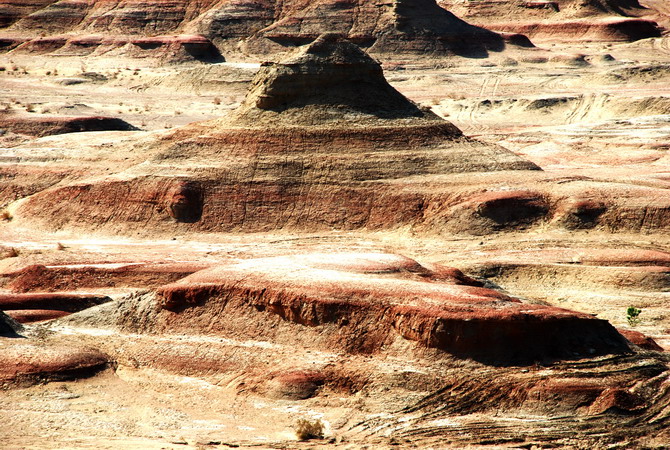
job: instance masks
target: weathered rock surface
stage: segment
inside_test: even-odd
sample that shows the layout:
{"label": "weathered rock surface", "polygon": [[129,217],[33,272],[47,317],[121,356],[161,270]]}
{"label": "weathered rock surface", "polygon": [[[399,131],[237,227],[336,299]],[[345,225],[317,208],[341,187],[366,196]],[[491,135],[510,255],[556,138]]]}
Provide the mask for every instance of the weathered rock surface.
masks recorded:
{"label": "weathered rock surface", "polygon": [[0,128],[16,133],[39,137],[65,133],[95,131],[108,131],[112,130],[125,131],[137,130],[134,126],[121,119],[109,117],[61,117],[57,116],[43,115],[35,117],[33,116],[6,114],[0,114]]}
{"label": "weathered rock surface", "polygon": [[449,354],[502,365],[628,352],[626,340],[605,322],[586,315],[540,305],[529,304],[483,287],[457,270],[441,266],[425,267],[408,258],[385,254],[336,254],[307,255],[249,260],[200,271],[173,284],[162,286],[126,312],[121,304],[89,310],[93,320],[115,325],[132,332],[167,333],[193,332],[262,339],[324,349],[334,349],[354,353],[378,353],[401,337],[416,342],[422,347],[439,349]]}
{"label": "weathered rock surface", "polygon": [[[379,64],[354,45],[334,35],[325,35],[281,63],[266,65],[258,74],[244,103],[228,117],[184,127],[160,139],[145,150],[152,159],[123,175],[48,190],[33,197],[20,208],[20,214],[48,216],[52,228],[82,222],[97,226],[137,220],[160,227],[186,226],[191,229],[256,231],[281,228],[308,229],[402,226],[419,220],[429,200],[419,192],[400,189],[397,182],[416,176],[498,171],[537,170],[537,166],[500,147],[467,138],[452,124],[410,102],[386,82]],[[133,202],[132,212],[124,206],[127,201]]]}
{"label": "weathered rock surface", "polygon": [[482,2],[462,2],[451,0],[441,0],[439,4],[466,19],[486,28],[503,32],[521,33],[533,39],[550,39],[558,41],[633,41],[661,36],[661,29],[655,20],[636,17],[650,14],[652,10],[645,9],[637,0],[572,0],[552,1],[496,0]]}
{"label": "weathered rock surface", "polygon": [[[31,331],[26,329],[5,313],[0,310],[0,390],[12,385],[19,384],[23,385],[55,380],[67,380],[90,376],[107,367],[109,358],[99,351],[79,345],[69,343],[40,342],[35,338],[31,337]],[[3,304],[0,308],[5,309]]]}
{"label": "weathered rock surface", "polygon": [[[504,38],[499,34],[468,24],[438,6],[434,0],[406,1],[357,0],[344,2],[328,0],[308,4],[295,0],[284,2],[266,0],[253,2],[232,0],[222,2],[177,0],[169,2],[104,2],[64,0],[33,4],[29,7],[8,3],[0,11],[0,23],[16,36],[53,35],[75,32],[79,35],[86,33],[126,37],[131,36],[135,45],[144,45],[138,38],[170,33],[195,32],[231,50],[241,44],[246,52],[266,53],[308,43],[324,32],[337,32],[378,53],[391,52],[453,54],[468,56],[486,56],[489,51],[502,51],[505,46]],[[114,40],[100,38],[78,46],[92,48],[109,46]]]}
{"label": "weathered rock surface", "polygon": [[23,328],[20,324],[13,319],[2,311],[0,311],[0,337],[16,337],[18,332],[20,332]]}
{"label": "weathered rock surface", "polygon": [[4,387],[15,384],[25,385],[40,382],[58,380],[69,380],[91,376],[107,367],[108,357],[97,350],[71,344],[47,344],[36,342],[32,339],[14,339],[0,338],[0,386]]}

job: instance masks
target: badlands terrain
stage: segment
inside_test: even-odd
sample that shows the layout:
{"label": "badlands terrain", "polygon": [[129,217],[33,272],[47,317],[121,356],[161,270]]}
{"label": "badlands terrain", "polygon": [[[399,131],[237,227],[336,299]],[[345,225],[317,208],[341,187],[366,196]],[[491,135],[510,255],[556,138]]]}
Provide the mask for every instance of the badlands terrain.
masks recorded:
{"label": "badlands terrain", "polygon": [[[5,448],[667,448],[670,441],[670,8],[665,0],[450,0],[190,1],[15,1],[0,1],[0,312],[0,444]],[[298,424],[305,420],[323,427],[308,437]]]}

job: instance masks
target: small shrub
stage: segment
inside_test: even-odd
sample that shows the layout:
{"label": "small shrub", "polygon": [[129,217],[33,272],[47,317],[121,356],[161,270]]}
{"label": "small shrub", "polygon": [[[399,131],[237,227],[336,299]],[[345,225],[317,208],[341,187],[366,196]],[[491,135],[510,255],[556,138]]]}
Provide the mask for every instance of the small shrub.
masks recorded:
{"label": "small shrub", "polygon": [[67,247],[63,244],[61,242],[57,242],[57,249],[61,251],[66,249]]}
{"label": "small shrub", "polygon": [[44,73],[48,76],[51,75],[52,72],[50,71],[46,71],[46,73]]}
{"label": "small shrub", "polygon": [[7,221],[11,221],[13,217],[12,216],[10,212],[6,210],[4,210],[0,212],[0,220]]}
{"label": "small shrub", "polygon": [[321,420],[310,421],[306,419],[300,419],[296,422],[295,431],[297,436],[300,440],[304,441],[312,439],[323,439],[324,435],[324,426]]}
{"label": "small shrub", "polygon": [[9,247],[5,253],[4,257],[7,258],[12,258],[17,257],[20,255],[20,251],[17,249],[13,247]]}
{"label": "small shrub", "polygon": [[33,104],[31,103],[27,103],[25,106],[25,110],[28,112],[34,112],[35,110],[35,108]]}
{"label": "small shrub", "polygon": [[626,312],[627,320],[630,326],[637,326],[640,322],[639,314],[640,315],[642,311],[642,310],[638,308],[631,306],[629,307],[628,307]]}
{"label": "small shrub", "polygon": [[221,103],[221,98],[219,97],[215,97],[213,101],[214,104],[216,105],[220,105]]}

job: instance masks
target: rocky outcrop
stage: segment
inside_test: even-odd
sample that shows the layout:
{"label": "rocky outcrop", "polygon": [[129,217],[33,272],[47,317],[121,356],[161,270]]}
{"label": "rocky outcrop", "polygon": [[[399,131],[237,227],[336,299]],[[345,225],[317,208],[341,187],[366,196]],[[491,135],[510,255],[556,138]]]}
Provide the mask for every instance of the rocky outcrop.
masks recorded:
{"label": "rocky outcrop", "polygon": [[[257,75],[243,104],[228,117],[186,126],[155,141],[143,150],[152,158],[123,176],[59,187],[34,196],[20,207],[20,214],[49,219],[49,226],[58,228],[72,223],[112,226],[140,221],[159,230],[179,228],[225,231],[235,230],[254,231],[281,229],[379,228],[405,226],[422,219],[429,197],[413,188],[402,189],[399,184],[413,177],[477,172],[535,170],[539,167],[498,146],[466,138],[457,127],[408,100],[386,82],[379,64],[352,43],[329,33],[281,62],[265,64]],[[445,203],[445,196],[434,201]]]}
{"label": "rocky outcrop", "polygon": [[41,382],[70,380],[94,375],[107,367],[109,361],[107,356],[97,350],[67,343],[58,344],[52,343],[47,344],[36,342],[32,339],[10,339],[0,338],[0,387],[6,387],[10,385],[27,385]]}
{"label": "rocky outcrop", "polygon": [[344,2],[330,0],[304,8],[296,5],[270,26],[259,31],[251,40],[252,44],[259,45],[262,38],[289,45],[303,44],[312,40],[326,31],[339,33],[364,46],[374,53],[422,53],[454,54],[466,56],[485,56],[490,51],[502,51],[505,45],[500,35],[468,24],[447,11],[437,6],[434,0],[395,0],[391,2],[375,1],[362,1]]}
{"label": "rocky outcrop", "polygon": [[308,4],[298,0],[279,2],[272,0],[251,1],[239,0],[193,2],[186,0],[173,0],[169,2],[105,2],[61,0],[36,4],[28,8],[7,4],[1,20],[11,33],[33,37],[37,35],[78,34],[103,34],[107,37],[131,37],[130,41],[155,35],[175,33],[199,33],[229,51],[238,51],[240,45],[245,52],[264,53],[284,50],[311,42],[324,32],[337,32],[377,53],[433,53],[445,55],[485,56],[491,51],[502,51],[506,44],[501,35],[466,23],[437,5],[434,0],[354,0],[350,1],[326,0]]}
{"label": "rocky outcrop", "polygon": [[649,13],[637,0],[575,0],[553,1],[493,0],[485,2],[461,2],[450,0],[443,0],[438,3],[445,8],[449,9],[465,19],[488,29],[504,32],[521,33],[533,39],[552,39],[558,41],[622,41],[627,42],[661,36],[661,29],[655,21],[637,17]]}
{"label": "rocky outcrop", "polygon": [[4,310],[8,315],[17,321],[23,323],[47,320],[64,316],[97,305],[110,301],[109,297],[103,295],[87,294],[81,294],[69,292],[62,292],[58,293],[41,293],[19,294],[0,294],[0,310]]}
{"label": "rocky outcrop", "polygon": [[19,323],[6,314],[0,310],[0,337],[16,337],[23,328]]}
{"label": "rocky outcrop", "polygon": [[224,58],[211,41],[202,35],[175,35],[142,37],[89,34],[76,35],[68,34],[61,34],[43,37],[31,38],[5,38],[4,43],[0,40],[0,50],[12,50],[17,53],[44,54],[51,54],[63,56],[101,56],[105,55],[116,56],[124,56],[140,58],[153,58],[164,63],[179,63],[195,61],[210,63],[224,62]]}
{"label": "rocky outcrop", "polygon": [[16,133],[39,137],[66,133],[94,131],[110,131],[114,130],[123,131],[129,131],[138,129],[121,119],[115,118],[94,116],[90,117],[75,117],[40,115],[36,116],[5,114],[0,114],[0,128]]}
{"label": "rocky outcrop", "polygon": [[320,349],[328,349],[356,353],[378,353],[401,337],[425,348],[435,348],[455,356],[503,365],[629,352],[627,341],[606,322],[587,315],[547,306],[529,304],[487,288],[455,269],[441,266],[425,266],[400,255],[333,253],[245,260],[200,271],[175,283],[162,286],[126,311],[119,305],[90,311],[89,318],[133,332],[166,333],[203,333],[259,339]]}
{"label": "rocky outcrop", "polygon": [[[74,291],[116,287],[128,288],[155,287],[174,281],[207,267],[206,263],[195,264],[191,263],[185,264],[152,264],[134,263],[132,264],[109,264],[61,266],[30,265],[16,271],[11,271],[0,274],[6,281],[3,287],[17,294],[33,293],[43,296],[48,296],[47,292]],[[5,298],[9,299],[18,298],[12,294],[6,297],[0,293],[0,310]],[[51,308],[55,304],[44,304],[43,308]],[[89,295],[92,300],[102,296]],[[55,294],[51,298],[55,299],[59,298]],[[90,304],[83,307],[94,306]],[[26,299],[32,298],[27,295]]]}

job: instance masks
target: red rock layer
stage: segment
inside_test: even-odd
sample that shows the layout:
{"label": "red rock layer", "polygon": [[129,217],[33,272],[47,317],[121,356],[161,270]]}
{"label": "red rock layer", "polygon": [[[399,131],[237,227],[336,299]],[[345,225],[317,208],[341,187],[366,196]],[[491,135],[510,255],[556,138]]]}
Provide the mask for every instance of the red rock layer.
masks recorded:
{"label": "red rock layer", "polygon": [[557,41],[630,41],[661,36],[661,29],[655,21],[635,18],[651,12],[642,7],[637,0],[564,0],[558,1],[530,0],[490,0],[483,2],[463,2],[451,0],[443,0],[438,3],[445,8],[449,9],[465,19],[491,30],[520,33],[528,36],[532,39],[553,39]]}
{"label": "red rock layer", "polygon": [[81,265],[76,267],[64,266],[52,266],[34,265],[28,266],[18,271],[2,274],[7,281],[4,287],[14,292],[21,293],[36,292],[71,291],[92,288],[117,287],[138,287],[150,288],[174,281],[208,266],[207,264],[130,264],[118,266],[106,267]]}
{"label": "red rock layer", "polygon": [[[430,269],[398,256],[379,254],[321,254],[251,260],[205,270],[157,290],[157,300],[162,310],[149,322],[148,329],[155,332],[195,330],[210,333],[247,333],[237,322],[242,317],[249,318],[239,323],[272,323],[284,321],[315,329],[319,346],[366,353],[376,352],[399,336],[458,356],[498,364],[520,363],[629,351],[625,339],[606,322],[587,315],[552,307],[528,304],[489,289],[453,270],[438,266]],[[408,261],[414,269],[407,269]]]}
{"label": "red rock layer", "polygon": [[97,350],[69,345],[60,345],[37,343],[24,339],[14,339],[0,338],[0,386],[4,387],[11,384],[31,384],[37,382],[57,380],[66,380],[90,376],[106,368],[108,364],[108,357]]}
{"label": "red rock layer", "polygon": [[649,20],[633,18],[613,18],[611,19],[590,19],[571,21],[564,21],[552,23],[526,23],[512,22],[508,23],[494,22],[485,25],[491,29],[526,35],[532,39],[540,38],[544,39],[556,37],[561,40],[582,41],[616,41],[627,42],[661,36],[661,32],[656,22]]}
{"label": "red rock layer", "polygon": [[92,117],[68,117],[46,116],[32,117],[28,116],[0,115],[0,127],[18,134],[24,134],[37,137],[59,134],[75,132],[120,130],[125,131],[137,129],[122,119],[96,116]]}
{"label": "red rock layer", "polygon": [[501,51],[505,45],[503,38],[496,33],[470,25],[436,5],[435,0],[396,0],[389,2],[378,0],[324,0],[308,3],[301,0],[278,1],[274,0],[225,0],[221,3],[210,0],[153,0],[149,2],[131,1],[63,1],[36,3],[28,8],[10,3],[0,14],[0,23],[10,27],[11,32],[30,35],[72,33],[99,33],[139,37],[160,34],[191,32],[200,33],[219,44],[231,43],[229,49],[241,41],[247,51],[266,53],[309,42],[324,32],[337,32],[377,52],[431,52],[472,56],[484,56],[490,51]]}

